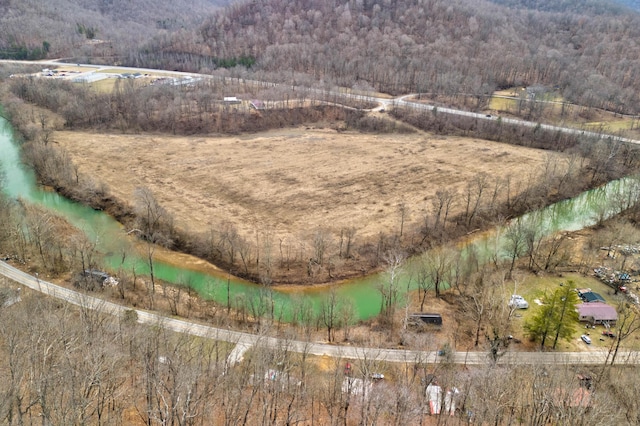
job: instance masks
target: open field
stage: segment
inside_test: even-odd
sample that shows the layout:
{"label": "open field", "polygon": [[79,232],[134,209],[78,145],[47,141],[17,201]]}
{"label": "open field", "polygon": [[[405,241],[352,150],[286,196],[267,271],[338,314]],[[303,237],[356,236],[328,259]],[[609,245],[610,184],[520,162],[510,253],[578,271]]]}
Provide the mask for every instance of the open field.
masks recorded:
{"label": "open field", "polygon": [[[82,175],[104,183],[118,197],[133,203],[136,187],[148,187],[181,227],[200,232],[223,223],[232,223],[244,237],[255,239],[255,231],[271,230],[274,242],[281,238],[305,241],[320,228],[337,233],[344,227],[356,227],[358,241],[375,239],[380,232],[391,234],[399,232],[400,220],[399,205],[404,202],[408,209],[405,225],[422,221],[436,190],[448,188],[462,192],[467,183],[479,173],[486,172],[494,178],[511,175],[513,189],[516,181],[527,181],[549,155],[562,155],[469,138],[437,137],[424,134],[400,135],[369,135],[338,131],[328,128],[304,128],[300,127],[247,135],[211,137],[174,137],[162,135],[97,134],[82,132],[56,132],[54,139],[69,152]],[[464,207],[461,199],[454,208],[459,211]]]}
{"label": "open field", "polygon": [[[542,108],[541,116],[536,118],[535,121],[562,126],[581,128],[586,130],[614,134],[620,134],[626,137],[635,138],[640,137],[638,117],[626,116],[596,108],[591,108],[566,102],[563,98],[556,93],[552,92],[544,95],[544,104],[539,104],[538,109]],[[513,88],[494,92],[493,97],[489,100],[488,110],[499,115],[507,115],[519,118],[527,118],[526,113],[530,110],[530,105],[525,96],[521,108],[517,107],[520,101],[509,97],[518,98],[523,88]],[[520,108],[522,113],[518,114]]]}

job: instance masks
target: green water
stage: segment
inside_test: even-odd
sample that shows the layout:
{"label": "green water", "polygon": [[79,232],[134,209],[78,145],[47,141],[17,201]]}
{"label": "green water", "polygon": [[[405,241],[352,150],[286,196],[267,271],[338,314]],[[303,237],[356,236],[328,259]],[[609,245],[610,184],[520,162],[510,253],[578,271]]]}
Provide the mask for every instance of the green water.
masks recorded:
{"label": "green water", "polygon": [[[149,272],[149,266],[143,253],[136,255],[121,225],[108,215],[68,200],[55,193],[44,190],[37,185],[34,173],[21,163],[19,145],[14,141],[11,128],[5,119],[0,118],[0,168],[5,176],[2,180],[3,191],[11,197],[16,198],[45,207],[67,219],[70,223],[83,230],[90,239],[96,242],[108,265],[117,270],[120,266],[120,257],[123,250],[128,252],[125,268],[142,275]],[[294,307],[303,304],[309,310],[318,311],[321,302],[328,292],[327,288],[303,288],[288,292],[275,291],[231,277],[229,287],[227,277],[210,275],[156,261],[153,265],[155,276],[160,279],[177,284],[189,285],[205,297],[212,298],[225,306],[229,298],[234,305],[241,304],[247,307],[260,305],[259,301],[278,318],[290,320]],[[594,224],[603,207],[620,205],[612,201],[622,197],[636,203],[639,182],[635,179],[628,178],[612,182],[601,188],[585,192],[573,199],[560,202],[540,211],[525,215],[518,220],[536,227],[545,235],[564,230],[568,231],[577,230]],[[340,301],[351,299],[357,319],[371,318],[380,312],[382,298],[377,286],[388,279],[386,274],[382,273],[353,280],[334,287]],[[508,258],[509,254],[505,249],[505,227],[493,232],[479,236],[462,248],[463,254],[473,246],[481,262],[487,261],[492,253],[498,253],[499,258]],[[398,286],[402,294],[408,289],[415,289],[417,285],[410,272],[422,259],[414,258],[407,262],[402,269]],[[617,208],[606,208],[604,215],[608,217],[619,212]]]}

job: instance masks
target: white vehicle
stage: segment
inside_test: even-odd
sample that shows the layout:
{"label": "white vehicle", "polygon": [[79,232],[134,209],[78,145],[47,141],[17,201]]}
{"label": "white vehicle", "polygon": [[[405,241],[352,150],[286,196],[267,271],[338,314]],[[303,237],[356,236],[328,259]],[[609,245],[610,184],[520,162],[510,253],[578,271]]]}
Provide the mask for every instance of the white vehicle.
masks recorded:
{"label": "white vehicle", "polygon": [[508,306],[513,308],[520,309],[527,309],[529,306],[528,302],[521,296],[519,295],[512,295],[509,302]]}
{"label": "white vehicle", "polygon": [[591,344],[591,340],[589,336],[583,334],[582,336],[581,334],[581,338],[583,342],[584,341],[587,344]]}

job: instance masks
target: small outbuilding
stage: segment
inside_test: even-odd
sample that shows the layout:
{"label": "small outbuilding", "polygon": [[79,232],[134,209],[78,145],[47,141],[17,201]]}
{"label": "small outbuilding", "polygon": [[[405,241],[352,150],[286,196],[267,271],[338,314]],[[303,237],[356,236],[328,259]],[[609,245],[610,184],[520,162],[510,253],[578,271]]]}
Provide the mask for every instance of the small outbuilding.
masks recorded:
{"label": "small outbuilding", "polygon": [[583,322],[589,322],[592,324],[605,324],[603,323],[614,324],[617,320],[617,312],[615,308],[605,303],[598,301],[585,303],[577,305],[579,320]]}
{"label": "small outbuilding", "polygon": [[442,315],[435,313],[414,313],[410,315],[409,319],[413,322],[417,323],[421,322],[425,324],[436,325],[442,325]]}
{"label": "small outbuilding", "polygon": [[252,100],[251,102],[250,100],[250,105],[256,110],[263,110],[265,109],[265,105],[263,101],[259,100]]}
{"label": "small outbuilding", "polygon": [[579,292],[579,296],[583,302],[588,303],[596,302],[600,302],[605,303],[605,299],[598,293],[591,291],[585,291],[583,292]]}
{"label": "small outbuilding", "polygon": [[444,412],[452,416],[455,414],[456,408],[455,399],[459,392],[458,388],[453,388],[445,392],[439,385],[432,383],[426,387],[425,395],[429,403],[429,412],[433,415],[438,415]]}
{"label": "small outbuilding", "polygon": [[345,377],[343,381],[341,389],[344,394],[355,395],[362,395],[366,398],[370,395],[373,388],[373,384],[371,381],[358,378],[349,377]]}

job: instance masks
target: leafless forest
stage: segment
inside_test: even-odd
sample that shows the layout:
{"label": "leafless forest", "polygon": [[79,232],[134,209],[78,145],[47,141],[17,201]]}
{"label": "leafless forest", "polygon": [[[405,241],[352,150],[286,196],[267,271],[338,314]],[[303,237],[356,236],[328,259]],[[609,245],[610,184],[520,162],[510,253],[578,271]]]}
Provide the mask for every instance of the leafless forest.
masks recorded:
{"label": "leafless forest", "polygon": [[[222,80],[203,81],[193,86],[143,86],[126,80],[118,83],[112,93],[100,93],[69,82],[34,78],[10,78],[4,105],[15,127],[29,142],[24,145],[25,154],[43,182],[72,198],[109,212],[131,229],[141,229],[143,238],[173,249],[193,254],[256,282],[305,284],[332,281],[386,268],[384,254],[390,250],[400,250],[408,255],[413,255],[478,229],[485,229],[526,212],[572,196],[586,189],[631,173],[639,167],[637,149],[630,145],[593,140],[535,128],[525,128],[493,121],[486,122],[410,108],[396,108],[388,113],[392,118],[370,118],[362,112],[333,105],[341,101],[324,92],[293,91],[284,86],[263,88],[250,83],[229,83]],[[150,195],[130,202],[114,198],[107,188],[92,178],[81,176],[69,157],[53,140],[53,131],[61,128],[122,133],[151,132],[187,135],[195,134],[251,132],[318,122],[333,123],[340,129],[384,133],[425,131],[431,134],[473,137],[559,153],[563,156],[548,155],[544,165],[528,172],[532,175],[525,183],[505,173],[480,173],[458,189],[443,187],[426,201],[427,209],[411,218],[398,193],[397,227],[384,229],[375,237],[362,238],[358,224],[340,227],[311,229],[300,241],[281,238],[279,242],[265,230],[256,238],[221,220],[209,230],[201,229],[186,230],[175,225],[175,219],[147,188],[140,192]],[[274,102],[275,107],[262,110],[228,108],[219,102],[227,91]],[[154,219],[151,224],[141,212],[147,211],[153,205]]]}
{"label": "leafless forest", "polygon": [[396,2],[360,1],[276,1],[239,3],[211,17],[196,32],[150,42],[149,53],[132,54],[127,63],[144,65],[148,59],[170,67],[189,63],[188,57],[193,57],[191,69],[207,67],[197,61],[210,56],[224,58],[250,56],[256,59],[255,69],[266,79],[277,81],[314,82],[351,87],[369,87],[388,93],[433,93],[453,96],[466,93],[481,100],[498,88],[539,84],[558,88],[566,99],[583,105],[597,106],[633,114],[636,107],[640,77],[638,73],[636,43],[638,27],[638,14],[614,9],[582,7],[582,3],[566,2],[552,11],[535,10],[531,2],[521,2],[520,7],[505,8],[488,1],[400,1]]}
{"label": "leafless forest", "polygon": [[[637,40],[639,27],[638,14],[609,2],[452,1],[422,0],[393,2],[368,0],[338,1],[272,1],[238,2],[215,13],[210,2],[189,2],[188,6],[178,2],[137,2],[133,4],[114,1],[90,2],[1,2],[0,7],[5,38],[0,45],[40,49],[45,41],[50,55],[89,58],[96,61],[118,61],[123,64],[195,71],[213,71],[221,67],[236,75],[244,75],[248,70],[264,79],[302,84],[371,88],[388,93],[423,92],[453,97],[463,94],[476,97],[480,103],[497,88],[525,85],[544,85],[559,90],[567,100],[583,105],[600,107],[631,114],[636,113],[640,83]],[[26,22],[17,18],[25,13],[33,19]],[[74,16],[74,22],[67,21],[65,15]]]}
{"label": "leafless forest", "polygon": [[[577,367],[559,364],[554,366],[470,366],[462,368],[448,363],[432,364],[418,358],[406,364],[385,365],[369,360],[353,361],[348,371],[344,359],[325,359],[289,352],[285,340],[280,348],[254,347],[241,364],[228,366],[227,357],[233,347],[229,344],[168,333],[160,328],[136,325],[135,316],[107,317],[27,293],[18,304],[0,308],[0,318],[5,325],[0,332],[1,379],[0,418],[3,424],[62,424],[147,425],[164,424],[187,425],[330,425],[361,424],[424,425],[495,424],[635,424],[640,420],[635,369],[631,367]],[[454,390],[455,415],[430,416],[425,394],[426,385],[436,383],[445,389]],[[387,373],[385,381],[371,382],[371,374],[382,369]],[[2,286],[2,302],[16,294]]]}
{"label": "leafless forest", "polygon": [[[355,322],[348,303],[329,293],[316,317],[301,304],[290,328],[268,313],[268,296],[252,305],[197,304],[189,290],[122,273],[120,286],[102,295],[136,306],[225,326],[284,337],[282,348],[253,347],[238,365],[227,364],[234,345],[180,335],[137,324],[134,314],[111,318],[22,290],[4,279],[0,285],[0,422],[4,424],[289,425],[576,424],[637,424],[640,420],[636,366],[606,365],[588,367],[496,365],[512,333],[512,311],[505,312],[503,295],[495,291],[517,273],[553,274],[568,265],[581,272],[590,270],[589,258],[576,259],[583,249],[564,234],[545,239],[535,229],[510,228],[507,260],[480,266],[473,257],[460,259],[448,244],[461,237],[613,179],[638,172],[640,154],[629,145],[507,125],[497,120],[484,122],[411,108],[395,108],[381,120],[340,105],[330,91],[337,86],[392,95],[419,93],[440,103],[481,111],[495,90],[517,86],[545,87],[567,102],[636,116],[640,99],[640,15],[617,4],[596,1],[438,0],[269,0],[232,3],[206,1],[0,1],[0,56],[18,59],[69,57],[77,61],[203,72],[215,77],[190,86],[144,86],[122,79],[109,94],[69,82],[8,75],[37,71],[42,67],[7,66],[0,69],[2,109],[20,136],[25,159],[36,171],[41,182],[74,199],[109,212],[149,243],[190,253],[265,285],[288,281],[323,282],[385,269],[378,289],[384,301],[379,317],[364,324]],[[216,221],[207,232],[184,233],[147,188],[139,188],[135,205],[114,198],[105,185],[82,176],[67,154],[58,148],[52,135],[59,129],[111,133],[234,134],[321,122],[341,130],[469,136],[557,153],[518,188],[508,177],[479,174],[460,191],[440,188],[420,219],[405,223],[407,206],[397,205],[397,227],[372,240],[358,240],[358,227],[311,233],[304,251],[285,257],[282,242],[278,257],[275,242],[255,241]],[[61,219],[40,208],[1,196],[0,201],[0,253],[38,273],[69,278],[83,291],[95,291],[73,274],[100,265],[93,243]],[[438,364],[419,359],[399,366],[364,360],[326,359],[288,352],[286,339],[344,341],[350,344],[401,346],[432,351],[431,333],[407,333],[406,313],[411,309],[422,311],[431,303],[449,304],[455,323],[448,331],[468,349],[487,351],[486,366],[456,366],[443,357]],[[585,244],[592,254],[602,247],[636,242],[640,208],[629,198],[616,200],[626,216],[607,222],[602,211],[595,233]],[[400,307],[397,274],[405,257],[437,247],[413,273],[420,287],[411,301]],[[437,383],[452,394],[457,406],[452,416],[428,414],[427,385]],[[217,101],[228,94],[264,99],[274,106],[261,111],[230,109]],[[624,322],[617,343],[637,332],[640,317],[635,309],[621,303]],[[287,83],[280,86],[258,86],[248,80]],[[386,380],[374,381],[371,374],[385,370]],[[353,102],[348,107],[368,108],[372,105]],[[624,267],[625,257],[614,260]]]}

